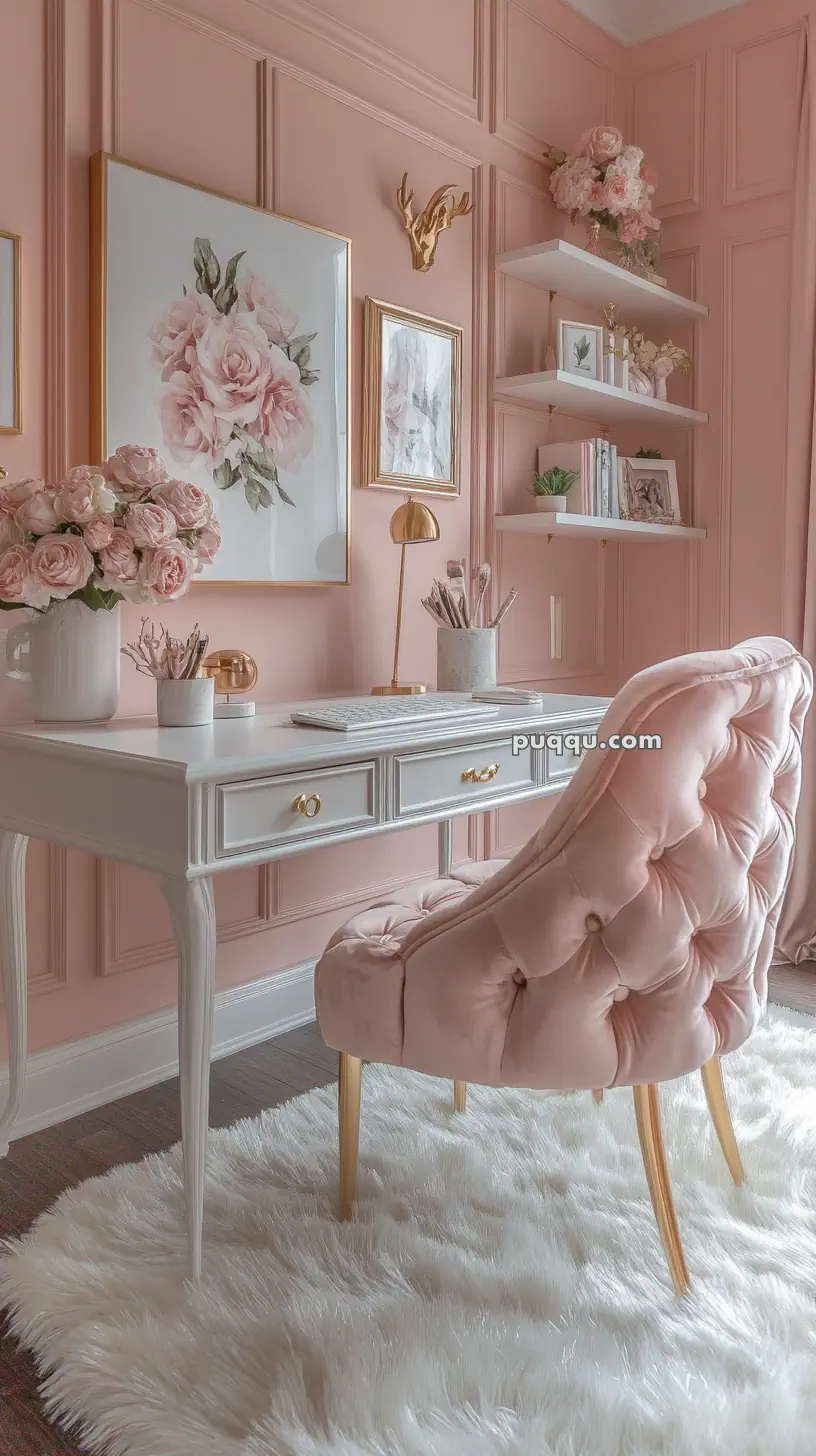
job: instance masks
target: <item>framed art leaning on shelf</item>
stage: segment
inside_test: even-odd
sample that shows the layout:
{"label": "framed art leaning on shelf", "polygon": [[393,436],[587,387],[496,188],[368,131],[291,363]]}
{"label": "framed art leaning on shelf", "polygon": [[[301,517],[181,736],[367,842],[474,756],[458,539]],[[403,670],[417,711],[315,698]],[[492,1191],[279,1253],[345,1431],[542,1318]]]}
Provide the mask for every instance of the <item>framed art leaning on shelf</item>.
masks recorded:
{"label": "framed art leaning on shelf", "polygon": [[224,542],[214,564],[204,572],[207,580],[269,584],[346,583],[349,576],[349,428],[350,240],[101,153],[92,159],[92,443],[96,460],[133,441],[158,449],[172,468],[210,493]]}
{"label": "framed art leaning on shelf", "polygon": [[367,297],[365,301],[365,346],[362,442],[362,484],[407,492],[458,495],[460,482],[461,416],[462,328]]}

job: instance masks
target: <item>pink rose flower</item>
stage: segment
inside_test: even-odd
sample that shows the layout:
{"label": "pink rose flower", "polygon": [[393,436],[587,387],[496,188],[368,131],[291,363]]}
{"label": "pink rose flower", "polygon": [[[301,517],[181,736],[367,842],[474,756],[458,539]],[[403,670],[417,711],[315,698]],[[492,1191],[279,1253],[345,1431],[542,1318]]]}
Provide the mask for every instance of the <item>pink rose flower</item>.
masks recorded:
{"label": "pink rose flower", "polygon": [[212,564],[222,543],[222,533],[218,519],[214,515],[210,522],[204,527],[198,540],[195,549],[201,564]]}
{"label": "pink rose flower", "polygon": [[298,317],[287,302],[279,297],[256,273],[247,270],[238,280],[237,287],[239,307],[248,312],[253,312],[256,321],[264,331],[269,342],[278,345],[284,344],[291,336],[298,323]]}
{"label": "pink rose flower", "polygon": [[558,208],[571,214],[586,215],[592,208],[592,197],[599,180],[599,172],[590,158],[585,156],[568,158],[564,164],[553,172],[550,181],[550,191]]}
{"label": "pink rose flower", "polygon": [[179,530],[192,530],[201,529],[209,523],[213,513],[212,501],[207,492],[197,485],[179,480],[171,480],[154,490],[153,496],[170,511],[174,517]]}
{"label": "pink rose flower", "polygon": [[14,510],[34,495],[46,489],[44,480],[37,478],[26,478],[17,482],[5,482],[0,485],[0,508]]}
{"label": "pink rose flower", "polygon": [[270,375],[261,403],[257,419],[249,428],[252,435],[271,452],[278,468],[287,468],[310,453],[313,441],[313,427],[311,413],[305,391],[300,384],[300,373],[297,365],[272,344],[269,348],[270,364]]}
{"label": "pink rose flower", "polygon": [[620,216],[617,227],[617,237],[623,243],[631,243],[642,241],[646,236],[646,229],[639,213],[633,212]]}
{"label": "pink rose flower", "polygon": [[643,161],[640,166],[640,175],[641,179],[650,191],[654,190],[658,184],[658,175],[653,167]]}
{"label": "pink rose flower", "polygon": [[212,464],[217,460],[229,434],[230,426],[222,427],[211,402],[203,397],[197,375],[176,371],[161,392],[159,407],[164,442],[175,460],[182,464],[190,464],[201,458]]}
{"label": "pink rose flower", "polygon": [[23,531],[40,537],[55,530],[59,520],[56,508],[56,493],[50,490],[43,490],[32,495],[17,508],[15,517],[17,526]]}
{"label": "pink rose flower", "polygon": [[125,583],[135,581],[138,575],[139,561],[135,551],[133,539],[123,527],[114,527],[110,541],[100,552],[100,562],[104,577],[104,582],[107,587],[117,587]]}
{"label": "pink rose flower", "polygon": [[114,529],[114,518],[110,515],[100,515],[92,518],[84,527],[84,539],[86,544],[91,551],[97,552],[108,546],[113,538]]}
{"label": "pink rose flower", "polygon": [[589,157],[594,161],[602,164],[617,157],[623,149],[623,135],[619,129],[608,126],[597,126],[585,132],[577,144],[576,151]]}
{"label": "pink rose flower", "polygon": [[189,295],[173,302],[168,310],[148,332],[148,338],[153,346],[152,363],[162,371],[162,380],[167,382],[176,371],[189,372],[195,357],[194,344],[209,319],[220,317],[212,299],[206,295]]}
{"label": "pink rose flower", "polygon": [[31,584],[31,566],[32,546],[16,544],[4,547],[0,552],[0,600],[28,605],[25,593]]}
{"label": "pink rose flower", "polygon": [[105,467],[110,482],[124,495],[139,494],[167,480],[167,472],[159,452],[155,448],[130,445],[120,446],[109,458]]}
{"label": "pink rose flower", "polygon": [[209,400],[220,420],[248,425],[256,420],[270,375],[270,347],[267,335],[251,314],[234,312],[215,321],[210,321],[196,344],[196,359],[203,396]]}
{"label": "pink rose flower", "polygon": [[16,519],[16,510],[0,507],[0,549],[12,545],[19,544],[23,541],[24,533]]}
{"label": "pink rose flower", "polygon": [[616,168],[640,176],[640,169],[645,156],[642,149],[633,145],[626,145],[614,160]]}
{"label": "pink rose flower", "polygon": [[103,474],[86,466],[74,468],[60,486],[56,499],[56,514],[61,521],[76,524],[85,524],[95,516],[113,511],[118,503]]}
{"label": "pink rose flower", "polygon": [[86,585],[94,569],[93,559],[83,540],[71,532],[43,536],[35,543],[31,558],[31,574],[36,584],[47,590],[51,597],[61,601]]}
{"label": "pink rose flower", "polygon": [[135,547],[140,548],[152,548],[175,537],[177,532],[175,517],[167,507],[157,502],[147,501],[129,506],[124,516],[124,524]]}
{"label": "pink rose flower", "polygon": [[196,559],[185,547],[181,541],[167,541],[154,549],[144,551],[138,577],[150,599],[157,602],[174,599],[184,594],[192,581],[196,567]]}
{"label": "pink rose flower", "polygon": [[611,165],[607,171],[604,183],[604,191],[607,209],[612,216],[619,216],[626,212],[639,209],[641,198],[641,184],[639,178],[620,171]]}

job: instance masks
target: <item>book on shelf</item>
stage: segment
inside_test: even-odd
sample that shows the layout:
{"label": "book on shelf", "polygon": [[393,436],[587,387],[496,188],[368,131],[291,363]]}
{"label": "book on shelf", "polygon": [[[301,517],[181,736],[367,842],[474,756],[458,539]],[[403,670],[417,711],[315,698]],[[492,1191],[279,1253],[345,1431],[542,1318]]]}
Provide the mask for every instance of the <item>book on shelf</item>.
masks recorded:
{"label": "book on shelf", "polygon": [[579,477],[567,493],[567,512],[597,517],[619,518],[617,475],[617,447],[603,438],[589,438],[546,445],[538,447],[538,470],[542,475],[555,467],[576,472]]}

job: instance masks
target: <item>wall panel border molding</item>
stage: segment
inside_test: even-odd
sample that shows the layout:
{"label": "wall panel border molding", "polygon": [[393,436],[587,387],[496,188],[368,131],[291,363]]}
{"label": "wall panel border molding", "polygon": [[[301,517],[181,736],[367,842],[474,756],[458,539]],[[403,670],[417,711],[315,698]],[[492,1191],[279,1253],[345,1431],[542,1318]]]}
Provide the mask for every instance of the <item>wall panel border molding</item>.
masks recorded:
{"label": "wall panel border molding", "polygon": [[738,72],[740,57],[749,51],[767,46],[788,36],[798,36],[797,75],[797,98],[801,95],[806,54],[806,23],[802,21],[797,24],[782,28],[753,38],[729,49],[726,64],[726,131],[724,205],[731,206],[789,192],[794,188],[797,150],[795,137],[787,160],[789,166],[768,180],[740,185],[737,180],[739,165],[739,144],[737,111],[739,92],[739,77]]}
{"label": "wall panel border molding", "polygon": [[685,71],[691,71],[691,127],[689,167],[690,185],[686,196],[676,198],[666,204],[658,202],[656,211],[662,219],[700,212],[704,206],[704,157],[706,116],[705,93],[705,56],[697,56],[687,60],[636,75],[632,81],[630,126],[635,129],[636,94],[638,82],[659,76],[676,75]]}

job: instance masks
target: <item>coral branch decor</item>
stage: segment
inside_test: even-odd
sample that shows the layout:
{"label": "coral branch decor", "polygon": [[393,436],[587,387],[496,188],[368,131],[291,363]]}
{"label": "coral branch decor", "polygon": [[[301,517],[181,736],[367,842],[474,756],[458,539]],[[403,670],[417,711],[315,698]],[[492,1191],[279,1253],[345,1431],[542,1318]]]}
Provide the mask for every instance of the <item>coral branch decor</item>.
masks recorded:
{"label": "coral branch decor", "polygon": [[397,192],[397,202],[410,240],[414,271],[429,271],[434,262],[440,233],[450,227],[456,217],[464,217],[474,210],[468,192],[464,192],[457,203],[453,197],[454,188],[452,184],[444,185],[434,192],[423,210],[415,216],[413,211],[414,191],[408,192],[406,171]]}
{"label": "coral branch decor", "polygon": [[0,482],[0,610],[13,610],[27,606],[44,613],[55,603],[76,599],[92,611],[111,610],[121,600],[158,603],[180,597],[203,567],[214,560],[222,538],[209,496],[195,484],[171,478],[157,450],[130,445],[119,448],[103,466],[78,465],[55,485],[38,478]]}
{"label": "coral branch decor", "polygon": [[611,126],[597,126],[584,133],[571,154],[549,144],[545,149],[545,158],[554,168],[550,180],[550,191],[557,207],[568,215],[573,223],[586,218],[590,228],[590,251],[600,252],[600,237],[602,230],[614,237],[619,247],[618,261],[624,266],[648,271],[656,268],[659,252],[657,237],[661,221],[652,213],[652,198],[657,185],[657,175],[647,163],[641,148],[625,143],[622,132]]}

